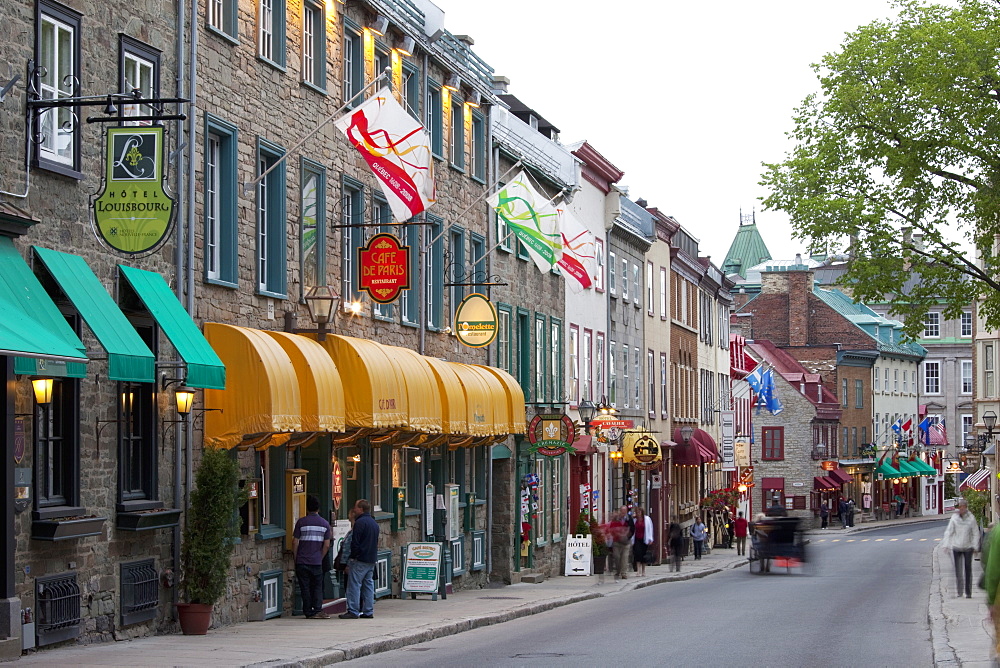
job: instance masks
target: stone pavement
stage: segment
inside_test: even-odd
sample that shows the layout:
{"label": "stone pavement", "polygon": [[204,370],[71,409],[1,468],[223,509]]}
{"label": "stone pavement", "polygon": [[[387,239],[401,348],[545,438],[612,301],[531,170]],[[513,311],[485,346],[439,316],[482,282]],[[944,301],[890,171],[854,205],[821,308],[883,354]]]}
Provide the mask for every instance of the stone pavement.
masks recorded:
{"label": "stone pavement", "polygon": [[[112,643],[63,647],[26,654],[18,663],[26,665],[131,666],[215,666],[306,667],[328,665],[538,613],[561,606],[654,585],[702,577],[747,564],[734,550],[715,549],[700,561],[686,558],[680,573],[672,573],[667,564],[647,567],[647,576],[615,580],[611,575],[601,576],[548,578],[537,584],[522,583],[495,589],[462,590],[449,595],[447,600],[433,601],[425,594],[417,599],[382,599],[376,602],[374,620],[306,620],[300,617],[283,617],[260,623],[247,623],[210,630],[207,636],[166,635]],[[992,665],[984,592],[974,588],[974,599],[955,598],[953,569],[949,556],[935,549],[928,617],[931,625],[936,665],[983,667]],[[809,533],[849,533],[926,519],[912,518]]]}

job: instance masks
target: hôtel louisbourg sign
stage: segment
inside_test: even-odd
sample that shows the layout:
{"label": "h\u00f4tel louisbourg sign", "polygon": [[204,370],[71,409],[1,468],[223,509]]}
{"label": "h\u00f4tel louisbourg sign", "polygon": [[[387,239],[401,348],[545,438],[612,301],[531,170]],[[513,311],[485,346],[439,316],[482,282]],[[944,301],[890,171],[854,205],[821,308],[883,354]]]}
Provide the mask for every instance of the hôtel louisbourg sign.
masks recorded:
{"label": "h\u00f4tel louisbourg sign", "polygon": [[395,301],[402,290],[409,289],[410,285],[409,254],[409,246],[402,246],[399,239],[392,234],[382,233],[372,237],[367,245],[359,250],[359,288],[367,292],[373,301],[387,303]]}
{"label": "h\u00f4tel louisbourg sign", "polygon": [[95,230],[103,242],[115,250],[127,254],[134,255],[154,251],[167,237],[173,219],[175,202],[165,191],[163,185],[164,139],[163,128],[154,126],[108,128],[106,138],[106,172],[102,192],[93,199],[93,219]]}

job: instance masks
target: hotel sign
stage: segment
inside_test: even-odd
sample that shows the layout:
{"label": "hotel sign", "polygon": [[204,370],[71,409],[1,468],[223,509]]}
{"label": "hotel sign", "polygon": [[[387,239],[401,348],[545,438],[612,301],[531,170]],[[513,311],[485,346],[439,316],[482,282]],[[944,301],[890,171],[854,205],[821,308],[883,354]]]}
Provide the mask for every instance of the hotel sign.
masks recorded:
{"label": "hotel sign", "polygon": [[373,236],[367,245],[359,250],[359,289],[366,291],[373,301],[380,303],[387,303],[395,301],[402,290],[410,288],[409,247],[401,245],[400,240],[392,234],[383,233]]}
{"label": "hotel sign", "polygon": [[166,194],[163,185],[164,140],[162,127],[108,127],[106,138],[106,173],[102,192],[92,200],[94,228],[100,239],[114,250],[131,255],[146,253],[156,249],[167,237],[174,215],[174,200]]}
{"label": "hotel sign", "polygon": [[458,307],[454,316],[455,328],[455,333],[459,341],[468,347],[483,347],[490,344],[496,337],[498,329],[498,317],[497,310],[487,297],[478,293],[473,293],[464,298]]}

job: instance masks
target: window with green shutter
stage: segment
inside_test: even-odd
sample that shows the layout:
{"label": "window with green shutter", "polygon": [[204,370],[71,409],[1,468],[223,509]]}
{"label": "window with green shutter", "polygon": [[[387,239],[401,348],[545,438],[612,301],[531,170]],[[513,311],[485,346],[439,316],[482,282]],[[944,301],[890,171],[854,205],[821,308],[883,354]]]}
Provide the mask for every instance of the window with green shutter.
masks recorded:
{"label": "window with green shutter", "polygon": [[259,138],[257,149],[257,177],[271,170],[258,181],[256,204],[257,240],[256,249],[258,294],[282,299],[286,297],[286,214],[285,210],[286,194],[285,161],[278,162],[285,152],[280,146]]}

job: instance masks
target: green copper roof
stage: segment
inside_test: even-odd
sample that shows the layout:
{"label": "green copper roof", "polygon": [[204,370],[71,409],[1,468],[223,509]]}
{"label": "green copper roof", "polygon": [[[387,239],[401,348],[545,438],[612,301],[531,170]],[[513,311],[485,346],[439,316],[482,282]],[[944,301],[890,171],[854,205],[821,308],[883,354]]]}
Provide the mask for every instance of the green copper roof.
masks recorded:
{"label": "green copper roof", "polygon": [[881,353],[922,357],[926,356],[926,350],[918,343],[902,341],[902,323],[881,316],[866,305],[856,301],[851,297],[837,289],[827,289],[816,286],[813,291],[816,296],[867,334],[876,342],[876,349]]}
{"label": "green copper roof", "polygon": [[722,266],[725,275],[739,274],[742,278],[746,278],[747,269],[766,261],[772,258],[759,232],[755,223],[740,225]]}

